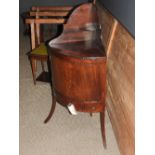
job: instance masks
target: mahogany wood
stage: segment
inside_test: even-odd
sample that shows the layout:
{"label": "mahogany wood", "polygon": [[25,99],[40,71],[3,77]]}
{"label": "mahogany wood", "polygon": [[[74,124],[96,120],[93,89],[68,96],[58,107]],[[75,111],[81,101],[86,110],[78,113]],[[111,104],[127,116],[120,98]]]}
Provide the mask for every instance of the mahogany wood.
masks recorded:
{"label": "mahogany wood", "polygon": [[108,48],[112,45],[110,45],[113,37],[110,36],[113,35],[115,31],[115,26],[116,28],[117,21],[107,10],[102,7],[102,4],[98,3],[95,5],[97,6],[97,10],[99,19],[99,21],[101,28],[101,32],[102,42],[106,52],[106,54],[108,50],[109,52]]}
{"label": "mahogany wood", "polygon": [[54,93],[52,88],[52,104],[50,112],[48,116],[45,120],[44,123],[47,123],[49,121],[53,114],[55,110],[56,104],[56,99],[53,93]]}
{"label": "mahogany wood", "polygon": [[102,45],[100,37],[101,33],[100,26],[99,26],[97,13],[95,5],[91,3],[87,3],[82,5],[81,5],[74,10],[67,21],[64,25],[62,34],[58,37],[54,39],[49,42],[49,53],[51,66],[52,76],[52,84],[55,98],[58,102],[64,106],[66,106],[70,103],[74,105],[76,110],[78,111],[91,113],[96,112],[101,112],[101,128],[104,146],[106,146],[105,133],[104,117],[105,103],[105,93],[106,71],[106,56],[105,51]]}

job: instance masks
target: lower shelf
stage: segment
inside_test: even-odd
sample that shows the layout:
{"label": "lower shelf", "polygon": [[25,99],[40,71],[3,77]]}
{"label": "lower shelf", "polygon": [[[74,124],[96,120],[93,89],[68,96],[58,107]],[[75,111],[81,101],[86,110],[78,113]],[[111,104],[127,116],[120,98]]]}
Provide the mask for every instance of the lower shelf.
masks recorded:
{"label": "lower shelf", "polygon": [[49,72],[45,72],[45,71],[41,73],[36,79],[36,81],[44,82],[49,83],[51,83],[51,80]]}

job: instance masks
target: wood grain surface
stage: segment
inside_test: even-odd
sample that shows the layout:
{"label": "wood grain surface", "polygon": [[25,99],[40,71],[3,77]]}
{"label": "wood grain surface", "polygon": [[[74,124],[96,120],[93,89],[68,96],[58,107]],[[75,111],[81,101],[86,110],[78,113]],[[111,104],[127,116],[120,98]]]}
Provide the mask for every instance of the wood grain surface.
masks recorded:
{"label": "wood grain surface", "polygon": [[135,85],[134,84],[135,72],[134,74],[135,68],[134,70],[135,62],[135,48],[134,50],[135,45],[134,40],[123,26],[105,9],[98,2],[97,6],[99,14],[100,23],[102,28],[102,40],[106,50],[107,56],[107,84],[106,82],[107,88],[106,103],[107,109],[113,128],[118,144],[120,151],[122,155],[134,155],[135,128],[134,113],[135,115],[134,94],[135,90],[134,89]]}
{"label": "wood grain surface", "polygon": [[105,94],[106,72],[106,55],[103,47],[101,42],[100,35],[101,37],[100,30],[98,24],[98,18],[96,9],[95,5],[91,3],[86,3],[88,4],[83,4],[76,8],[71,14],[66,23],[63,27],[63,32],[58,37],[54,39],[49,42],[49,51],[52,76],[52,84],[54,92],[54,96],[59,103],[66,106],[72,103],[77,111],[93,113],[91,112],[100,112],[101,118],[101,130],[103,141],[103,146],[106,147],[105,126],[104,116],[105,104]]}

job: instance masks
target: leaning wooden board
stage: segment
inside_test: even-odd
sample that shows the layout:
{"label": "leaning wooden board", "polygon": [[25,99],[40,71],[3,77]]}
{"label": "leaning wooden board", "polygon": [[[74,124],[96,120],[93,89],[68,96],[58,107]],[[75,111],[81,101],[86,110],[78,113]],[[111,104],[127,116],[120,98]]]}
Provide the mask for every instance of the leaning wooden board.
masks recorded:
{"label": "leaning wooden board", "polygon": [[122,155],[134,155],[135,149],[134,142],[135,138],[134,111],[135,107],[134,102],[134,79],[135,75],[134,73],[135,51],[134,46],[135,48],[135,43],[134,39],[122,25],[104,8],[101,4],[97,3],[98,13],[102,30],[102,40],[107,53],[107,88],[106,103],[107,109],[112,125],[118,144],[120,151]]}

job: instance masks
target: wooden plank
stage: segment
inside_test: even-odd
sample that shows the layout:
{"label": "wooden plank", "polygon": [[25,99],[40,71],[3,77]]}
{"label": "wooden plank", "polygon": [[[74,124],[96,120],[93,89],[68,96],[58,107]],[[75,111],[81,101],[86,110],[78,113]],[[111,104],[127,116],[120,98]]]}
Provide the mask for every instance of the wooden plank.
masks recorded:
{"label": "wooden plank", "polygon": [[[37,41],[36,39],[38,46],[40,43],[40,23],[36,23],[38,24],[35,24],[36,28],[36,35]],[[36,15],[36,19],[39,19],[39,17],[40,16]]]}
{"label": "wooden plank", "polygon": [[31,43],[32,51],[35,47],[35,30],[34,23],[32,23],[30,24],[31,34]]}
{"label": "wooden plank", "polygon": [[[117,111],[114,109],[117,108],[117,110],[119,109],[115,106],[113,105],[114,101],[112,100],[112,96],[108,96],[107,99],[109,104],[107,106],[108,112],[112,125],[115,135],[115,136],[117,140],[121,155],[134,155],[134,153],[133,149],[130,149],[134,147],[133,140],[131,139],[129,139],[129,132],[131,131],[127,131],[126,128],[127,122],[123,116],[122,110],[120,108],[120,111]],[[121,134],[120,131],[120,125],[121,127]],[[119,122],[118,124],[118,119],[120,119]],[[127,132],[122,132],[124,130]],[[121,145],[122,144],[124,145]]]}
{"label": "wooden plank", "polygon": [[[115,71],[119,65],[119,70],[123,72],[126,77],[125,78],[133,85],[134,85],[134,81],[131,77],[132,74],[134,76],[134,44],[134,40],[123,27],[119,24],[118,25],[117,30],[114,37],[112,45],[117,45],[116,44],[118,45],[114,47],[114,46],[111,47],[111,53],[113,50],[113,53],[108,55],[109,61],[109,66],[110,68],[114,68]],[[114,62],[117,62],[117,64],[115,67]],[[118,42],[116,39],[117,37],[119,40]],[[121,51],[121,55],[120,53]]]}
{"label": "wooden plank", "polygon": [[109,55],[110,50],[112,46],[112,44],[115,34],[117,27],[118,24],[117,19],[116,21],[115,19],[110,32],[109,35],[106,47],[105,46],[106,50],[105,48],[107,55]]}
{"label": "wooden plank", "polygon": [[60,19],[54,18],[50,19],[52,18],[48,19],[50,18],[46,19],[42,19],[38,18],[40,19],[27,19],[25,20],[26,24],[34,23],[43,24],[64,24],[66,20],[64,19]]}
{"label": "wooden plank", "polygon": [[134,143],[135,139],[135,126],[134,122],[135,114],[134,109],[135,111],[134,98],[134,86],[135,84],[134,79],[135,75],[134,71],[135,61],[135,48],[134,50],[135,45],[134,40],[132,37],[124,27],[105,9],[102,6],[98,1],[97,3],[98,15],[102,30],[102,41],[104,46],[106,50],[107,58],[107,88],[106,103],[107,109],[112,125],[120,151],[122,155],[134,155],[135,149]]}
{"label": "wooden plank", "polygon": [[134,155],[134,127],[135,129],[134,122],[134,69],[134,58],[133,56],[132,58],[130,53],[134,53],[134,40],[124,28],[124,27],[119,24],[118,24],[112,43],[110,51],[108,56],[107,67],[107,97],[106,101],[108,109],[108,112],[111,113],[111,121],[113,122],[113,126],[116,134],[117,134],[118,139],[117,139],[122,155]]}
{"label": "wooden plank", "polygon": [[98,15],[100,26],[101,24],[102,36],[102,42],[104,47],[106,51],[107,52],[110,41],[109,39],[112,38],[109,36],[113,35],[111,34],[115,32],[112,32],[115,27],[116,27],[115,23],[116,21],[110,13],[104,8],[103,7],[101,3],[99,2],[98,1],[96,5],[97,7]]}
{"label": "wooden plank", "polygon": [[40,10],[41,11],[53,11],[51,10],[58,11],[69,11],[74,8],[72,7],[74,6],[34,6],[30,9],[32,9],[32,11]]}
{"label": "wooden plank", "polygon": [[32,12],[31,10],[30,15],[31,16],[36,16],[36,15],[40,16],[44,16],[57,17],[64,17],[68,16],[69,12],[70,11],[60,11],[62,12],[58,11],[48,12],[49,11],[39,12]]}

